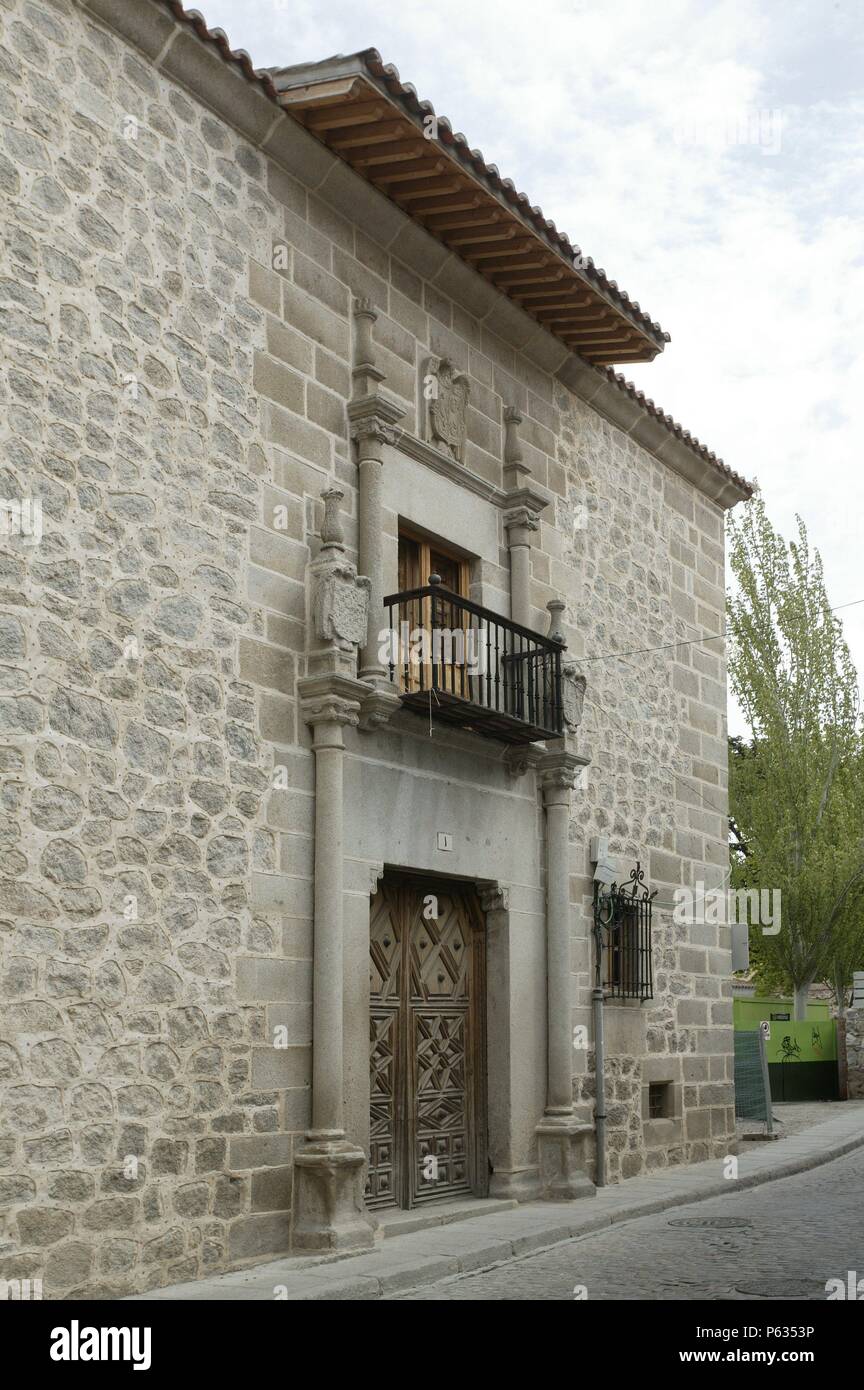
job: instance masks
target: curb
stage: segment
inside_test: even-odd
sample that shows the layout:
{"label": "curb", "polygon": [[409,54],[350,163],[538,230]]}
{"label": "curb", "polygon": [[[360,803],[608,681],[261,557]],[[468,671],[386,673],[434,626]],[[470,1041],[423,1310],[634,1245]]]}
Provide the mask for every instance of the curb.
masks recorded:
{"label": "curb", "polygon": [[[394,1270],[377,1281],[369,1276],[351,1278],[326,1290],[312,1291],[293,1301],[314,1301],[386,1298],[394,1293],[407,1293],[430,1284],[457,1279],[550,1249],[568,1241],[575,1241],[611,1226],[618,1225],[666,1210],[729,1195],[742,1189],[754,1188],[817,1168],[864,1146],[864,1133],[838,1141],[834,1146],[792,1159],[765,1171],[742,1175],[732,1189],[726,1180],[713,1185],[634,1203],[631,1207],[580,1221],[578,1227],[550,1225],[549,1230],[526,1234],[509,1240],[500,1238],[466,1257],[451,1257],[456,1269],[442,1273],[442,1260],[427,1259],[415,1269]],[[376,1281],[379,1285],[377,1294],[370,1288]]]}
{"label": "curb", "polygon": [[[405,1248],[399,1238],[388,1239],[378,1251],[322,1261],[305,1269],[285,1268],[278,1261],[250,1266],[246,1269],[185,1285],[162,1287],[147,1293],[128,1296],[128,1302],[156,1299],[206,1301],[271,1300],[274,1287],[281,1285],[288,1301],[372,1301],[396,1296],[437,1283],[465,1277],[659,1212],[731,1195],[818,1168],[864,1146],[864,1124],[859,1132],[819,1145],[815,1133],[813,1150],[738,1176],[734,1183],[722,1179],[634,1200],[612,1210],[592,1212],[590,1202],[562,1203],[556,1212],[536,1213],[536,1226],[531,1224],[531,1203],[464,1221],[451,1221],[404,1234]],[[687,1173],[679,1167],[652,1175],[662,1181],[663,1172]],[[621,1192],[625,1185],[604,1189],[609,1193]],[[509,1219],[516,1218],[516,1230],[507,1230]],[[352,1261],[364,1262],[351,1270]],[[804,1139],[807,1132],[789,1138]]]}

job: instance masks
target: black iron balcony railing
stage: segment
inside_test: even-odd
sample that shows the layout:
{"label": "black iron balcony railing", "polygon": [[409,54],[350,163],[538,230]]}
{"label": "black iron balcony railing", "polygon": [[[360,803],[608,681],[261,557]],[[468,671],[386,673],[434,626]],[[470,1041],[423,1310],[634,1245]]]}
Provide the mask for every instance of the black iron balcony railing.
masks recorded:
{"label": "black iron balcony railing", "polygon": [[405,706],[430,717],[509,743],[522,744],[558,737],[563,733],[562,682],[562,644],[511,621],[443,587],[437,576],[431,576],[429,585],[387,596],[383,601],[389,615],[385,660]]}

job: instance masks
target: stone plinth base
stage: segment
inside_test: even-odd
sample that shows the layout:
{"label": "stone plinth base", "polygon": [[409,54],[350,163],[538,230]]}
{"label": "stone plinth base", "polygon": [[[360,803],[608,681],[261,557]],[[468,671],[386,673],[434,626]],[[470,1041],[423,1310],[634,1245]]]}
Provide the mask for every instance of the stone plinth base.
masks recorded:
{"label": "stone plinth base", "polygon": [[372,1249],[374,1241],[374,1228],[364,1205],[362,1183],[365,1156],[362,1150],[345,1140],[320,1140],[309,1143],[295,1155],[292,1249],[299,1251],[332,1251]]}
{"label": "stone plinth base", "polygon": [[573,1119],[546,1117],[537,1127],[540,1197],[545,1200],[562,1201],[595,1195],[595,1187],[588,1175],[588,1147],[593,1138],[592,1125],[578,1123]]}
{"label": "stone plinth base", "polygon": [[489,1196],[493,1198],[515,1200],[519,1202],[530,1202],[539,1199],[539,1181],[537,1167],[524,1170],[513,1171],[505,1170],[497,1170],[490,1175],[489,1186]]}

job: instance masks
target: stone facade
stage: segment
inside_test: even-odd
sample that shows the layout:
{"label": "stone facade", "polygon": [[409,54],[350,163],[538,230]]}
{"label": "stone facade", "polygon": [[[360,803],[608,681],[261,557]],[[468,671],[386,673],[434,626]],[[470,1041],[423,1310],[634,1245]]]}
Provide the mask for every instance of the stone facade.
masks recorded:
{"label": "stone facade", "polygon": [[[321,551],[322,491],[339,487],[348,563],[357,561],[357,471],[346,408],[354,389],[355,300],[369,301],[376,363],[402,418],[385,445],[383,564],[394,588],[397,518],[413,519],[472,554],[472,595],[507,613],[511,576],[504,514],[481,493],[503,489],[506,409],[519,412],[521,449],[536,484],[552,495],[530,543],[531,626],[546,631],[546,604],[563,598],[568,653],[588,678],[570,830],[573,1023],[590,1025],[590,836],[605,833],[623,874],[639,858],[659,895],[653,1002],[607,1009],[610,1179],[728,1152],[733,1139],[730,949],[726,928],[672,925],[673,887],[718,881],[726,861],[725,673],[719,644],[683,645],[723,626],[723,506],[674,467],[639,442],[484,321],[479,280],[334,159],[155,1],[0,0],[0,166],[4,253],[0,300],[3,497],[41,499],[43,538],[9,537],[2,548],[0,1032],[0,1278],[42,1278],[46,1296],[113,1297],[261,1259],[288,1248],[295,1152],[310,1123],[315,761],[295,682],[308,674],[308,570]],[[535,981],[543,975],[543,798],[535,771],[514,777],[497,746],[460,733],[428,732],[402,712],[377,729],[345,728],[345,947],[359,991],[365,989],[369,900],[385,859],[434,872],[441,864],[426,847],[443,817],[458,842],[447,868],[488,885],[491,935],[510,940],[510,966]],[[545,1084],[544,1007],[495,1023],[508,1050],[524,1028],[527,1070],[489,1103],[501,1111],[491,1160],[514,1184],[537,1163],[527,1097]],[[478,481],[471,491],[423,462],[418,380],[430,356],[453,362],[471,381],[462,466]],[[366,1014],[349,989],[346,1002],[347,1131],[361,1146],[368,1131]],[[574,1051],[576,1115],[590,1123],[594,1055]],[[670,1085],[671,1113],[647,1118],[647,1085]],[[651,655],[607,658],[651,645]]]}
{"label": "stone facade", "polygon": [[[583,846],[602,833],[622,866],[640,859],[658,896],[655,914],[655,996],[650,1006],[606,1006],[613,1070],[609,1126],[610,1172],[627,1177],[652,1167],[707,1158],[734,1132],[731,983],[729,977],[730,928],[709,924],[673,924],[670,909],[674,888],[719,884],[727,866],[725,668],[718,644],[672,646],[676,638],[724,630],[723,514],[583,404],[573,401],[562,429],[559,455],[567,469],[565,497],[558,504],[559,517],[577,516],[571,533],[563,521],[564,551],[552,577],[564,593],[579,596],[571,605],[572,651],[586,658],[614,649],[632,652],[656,643],[661,649],[645,655],[583,663],[588,683],[580,742],[592,758],[574,805],[574,839]],[[644,1092],[650,1082],[667,1082],[676,1092],[674,1117],[649,1121],[643,1113]],[[590,955],[586,938],[578,951],[580,1004],[574,1017],[589,1025]],[[573,891],[581,893],[587,933],[592,884],[576,878]],[[594,1096],[590,1054],[580,1083],[582,1099]]]}

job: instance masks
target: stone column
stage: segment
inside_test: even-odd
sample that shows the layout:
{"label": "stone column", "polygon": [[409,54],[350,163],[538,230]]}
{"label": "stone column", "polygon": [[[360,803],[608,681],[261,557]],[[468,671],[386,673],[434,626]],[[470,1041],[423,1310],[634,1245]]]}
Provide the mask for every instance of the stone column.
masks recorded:
{"label": "stone column", "polygon": [[562,753],[543,759],[541,781],[546,820],[546,899],[548,1062],[546,1115],[572,1115],[572,1040],[570,1023],[572,978],[571,973],[571,914],[569,884],[569,842],[570,798],[578,767],[575,755]]}
{"label": "stone column", "polygon": [[538,514],[522,505],[504,514],[504,525],[507,532],[510,564],[511,615],[513,621],[525,627],[531,627],[531,606],[530,593],[531,571],[531,534],[539,529]]}
{"label": "stone column", "polygon": [[343,996],[344,990],[343,931],[344,728],[358,725],[360,709],[356,680],[330,675],[301,681],[301,710],[312,730],[315,761],[315,852],[314,877],[312,1104],[312,1128],[306,1133],[304,1146],[295,1153],[294,1216],[291,1245],[298,1250],[340,1250],[372,1247],[374,1230],[363,1201],[364,1150],[346,1139],[344,1122]]}
{"label": "stone column", "polygon": [[368,686],[355,677],[357,648],[366,636],[370,585],[347,558],[339,514],[342,491],[332,486],[322,493],[325,508],[320,552],[306,573],[310,588],[310,621],[307,633],[307,675],[296,682],[300,713],[312,730],[315,765],[315,805],[313,967],[312,1125],[294,1156],[292,1246],[298,1250],[325,1251],[371,1247],[374,1228],[365,1209],[363,1195],[364,1151],[345,1134],[343,1008],[345,972],[343,870],[345,729],[357,725]]}
{"label": "stone column", "polygon": [[313,730],[313,749],[315,760],[315,846],[314,877],[315,922],[313,992],[312,1130],[309,1137],[344,1139],[343,1095],[342,918],[343,873],[343,790],[344,726],[359,723],[359,704],[332,695],[304,707],[304,718]]}
{"label": "stone column", "polygon": [[574,1118],[572,1091],[573,1064],[571,944],[571,910],[569,884],[569,845],[570,799],[578,769],[589,761],[573,752],[555,750],[544,755],[539,765],[546,818],[547,1061],[547,1091],[544,1115],[537,1129],[541,1195],[549,1199],[567,1200],[595,1192],[586,1172],[587,1163],[586,1144],[592,1133],[591,1126],[578,1124]]}

